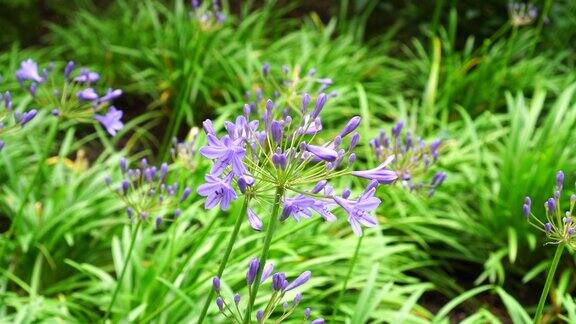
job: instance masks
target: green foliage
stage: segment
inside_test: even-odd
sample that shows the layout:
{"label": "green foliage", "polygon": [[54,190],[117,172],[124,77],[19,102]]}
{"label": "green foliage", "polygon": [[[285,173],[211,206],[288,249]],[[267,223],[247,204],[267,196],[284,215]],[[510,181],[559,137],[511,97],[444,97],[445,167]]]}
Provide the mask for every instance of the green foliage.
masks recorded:
{"label": "green foliage", "polygon": [[[121,154],[167,161],[174,136],[182,136],[206,118],[212,118],[217,128],[241,110],[245,93],[265,84],[260,70],[265,61],[277,73],[283,64],[305,71],[315,67],[318,75],[332,77],[337,96],[329,101],[324,126],[335,134],[352,115],[363,117],[357,166],[366,168],[377,166],[368,142],[383,129],[389,131],[395,120],[404,119],[407,126],[426,139],[443,138],[438,169],[446,171],[449,177],[432,198],[397,186],[380,188],[379,228],[367,231],[342,299],[336,304],[357,243],[341,214],[337,223],[322,223],[317,220],[281,223],[271,246],[270,259],[292,276],[309,269],[314,273],[301,302],[330,322],[357,323],[529,322],[536,302],[532,292],[541,290],[552,253],[539,234],[527,225],[520,212],[524,195],[531,194],[535,213],[544,212],[542,204],[552,194],[554,173],[563,168],[570,184],[574,182],[576,113],[574,55],[574,3],[560,0],[552,4],[549,24],[513,28],[499,15],[474,29],[469,23],[495,9],[506,12],[500,3],[458,5],[440,0],[433,9],[407,2],[398,12],[399,20],[379,34],[370,28],[378,14],[389,14],[394,6],[376,1],[344,1],[332,9],[333,19],[324,12],[304,12],[297,1],[283,7],[271,0],[258,7],[225,2],[228,18],[223,24],[207,24],[192,18],[188,1],[120,0],[101,6],[81,0],[58,13],[68,15],[66,24],[44,17],[50,32],[43,38],[48,46],[21,49],[17,44],[0,52],[1,89],[14,91],[20,87],[13,76],[21,61],[30,57],[44,62],[73,60],[101,71],[106,85],[124,89],[125,128],[116,138],[107,138],[102,130],[65,123],[58,126],[56,145],[49,147],[47,137],[52,121],[43,113],[22,132],[4,139],[8,144],[0,154],[0,322],[96,322],[104,316],[128,252],[132,229],[122,205],[104,185],[103,177],[114,172]],[[138,229],[134,249],[112,313],[113,322],[171,323],[196,321],[232,227],[240,202],[226,212],[205,211],[201,197],[194,195],[179,218],[157,230],[149,223]],[[225,274],[224,295],[230,296],[243,286],[248,260],[258,255],[264,235],[243,224]],[[576,305],[570,265],[561,263],[545,318],[575,322]],[[197,188],[210,165],[198,155],[191,166],[177,166],[172,180]],[[264,284],[255,305],[261,307],[272,291]],[[344,177],[335,182],[337,192],[352,185],[355,180]],[[224,322],[213,304],[209,310],[209,322]],[[24,198],[37,170],[42,171],[28,198]],[[28,108],[29,97],[17,97],[18,109]],[[18,33],[8,28],[0,43]],[[49,152],[47,161],[41,161],[44,150]],[[200,135],[197,148],[206,140]],[[300,313],[291,322],[301,322]]]}

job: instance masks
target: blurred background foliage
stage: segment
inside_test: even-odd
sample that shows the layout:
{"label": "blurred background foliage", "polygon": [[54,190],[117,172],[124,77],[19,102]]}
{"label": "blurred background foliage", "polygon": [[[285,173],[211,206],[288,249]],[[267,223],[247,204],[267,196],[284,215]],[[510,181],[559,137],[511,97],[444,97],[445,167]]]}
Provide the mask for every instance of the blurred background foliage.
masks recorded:
{"label": "blurred background foliage", "polygon": [[[122,154],[150,154],[160,161],[168,159],[173,137],[182,138],[207,117],[221,121],[240,111],[247,93],[262,85],[260,67],[267,62],[278,72],[283,64],[306,71],[314,67],[320,76],[332,78],[338,95],[330,104],[325,127],[339,127],[355,114],[364,117],[362,164],[374,166],[367,142],[401,118],[426,138],[441,137],[444,141],[440,163],[449,178],[432,199],[394,187],[380,188],[379,230],[369,232],[336,318],[329,318],[357,242],[345,224],[305,223],[281,227],[284,239],[272,247],[272,258],[293,274],[311,268],[315,276],[305,293],[305,303],[332,322],[408,322],[525,323],[534,309],[552,253],[540,234],[527,226],[520,211],[524,196],[531,193],[535,206],[541,206],[553,190],[555,171],[564,169],[569,183],[574,183],[576,107],[576,2],[569,0],[532,1],[541,14],[531,26],[511,26],[506,2],[460,0],[416,1],[326,0],[230,1],[222,3],[228,18],[222,25],[203,25],[191,19],[188,1],[135,0],[101,1],[79,0],[61,1],[0,0],[0,70],[2,91],[19,88],[12,75],[21,61],[30,57],[45,63],[74,60],[101,72],[108,86],[126,91],[118,106],[125,111],[126,130],[109,144],[100,143],[90,129],[80,126],[63,129],[52,155],[70,160],[50,165],[41,185],[34,189],[24,214],[26,221],[13,237],[0,235],[4,255],[0,255],[0,316],[10,322],[38,322],[55,320],[91,322],[103,315],[130,237],[121,205],[111,196],[101,181]],[[122,290],[116,317],[135,321],[165,323],[193,321],[209,286],[210,270],[216,268],[224,237],[232,228],[232,218],[202,210],[202,201],[196,197],[178,222],[162,231],[144,230]],[[30,178],[29,172],[38,159],[49,123],[40,119],[32,130],[13,139],[21,144],[5,148],[0,159],[0,232],[9,227]],[[565,255],[549,302],[554,305],[544,318],[549,321],[576,322],[574,254]],[[240,286],[247,260],[256,253],[258,235],[243,227],[243,238],[234,251],[232,264],[225,273],[230,290]],[[208,166],[197,157],[197,170],[179,169],[175,178],[198,187]],[[82,167],[75,168],[79,153],[87,158]],[[297,239],[290,238],[295,227],[301,227]],[[341,179],[340,189],[350,184],[348,179]],[[222,321],[212,309],[213,322]]]}

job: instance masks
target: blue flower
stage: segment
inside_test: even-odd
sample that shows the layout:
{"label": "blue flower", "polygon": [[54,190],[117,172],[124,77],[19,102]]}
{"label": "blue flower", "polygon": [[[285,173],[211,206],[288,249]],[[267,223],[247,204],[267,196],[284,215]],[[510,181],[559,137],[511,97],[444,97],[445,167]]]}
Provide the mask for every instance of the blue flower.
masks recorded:
{"label": "blue flower", "polygon": [[95,115],[95,119],[101,123],[106,129],[109,134],[113,136],[116,135],[117,131],[122,129],[124,125],[121,121],[123,115],[122,111],[118,110],[112,105],[108,110],[108,112],[104,115]]}

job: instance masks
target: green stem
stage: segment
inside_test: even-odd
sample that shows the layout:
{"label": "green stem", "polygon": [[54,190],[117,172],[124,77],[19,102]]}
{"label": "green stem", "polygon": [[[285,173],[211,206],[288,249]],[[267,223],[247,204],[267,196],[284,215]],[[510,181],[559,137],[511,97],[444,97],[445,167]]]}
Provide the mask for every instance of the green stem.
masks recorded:
{"label": "green stem", "polygon": [[251,314],[252,310],[257,294],[259,288],[263,270],[266,262],[274,233],[278,224],[281,199],[284,192],[284,186],[277,186],[276,189],[275,197],[272,214],[271,215],[260,259],[260,266],[257,272],[254,284],[246,310],[243,323],[246,324],[251,322]]}
{"label": "green stem", "polygon": [[127,255],[124,261],[120,276],[117,281],[117,283],[110,303],[105,314],[104,318],[107,319],[109,315],[115,302],[122,283],[127,270],[128,264],[131,258],[139,227],[142,222],[141,220],[138,220],[135,228],[132,233]]}
{"label": "green stem", "polygon": [[[222,262],[221,262],[218,270],[217,277],[221,277],[230,257],[232,249],[235,243],[238,236],[241,225],[245,217],[247,211],[248,205],[250,199],[249,196],[245,196],[245,197],[241,211],[238,214],[236,219],[235,224],[226,248]],[[210,304],[214,296],[214,292],[212,288],[210,291],[202,309],[200,316],[197,323],[200,324],[204,321]]]}
{"label": "green stem", "polygon": [[335,322],[335,316],[337,315],[338,311],[338,307],[341,302],[342,299],[347,288],[348,283],[352,273],[359,254],[360,249],[363,239],[363,235],[358,238],[354,254],[348,268],[348,271],[337,299],[335,304],[334,305],[332,314],[332,318]]}
{"label": "green stem", "polygon": [[539,301],[534,319],[534,323],[537,324],[541,323],[542,315],[546,300],[551,286],[553,281],[554,276],[564,248],[564,244],[560,243],[557,248],[549,270],[548,272],[546,281]]}

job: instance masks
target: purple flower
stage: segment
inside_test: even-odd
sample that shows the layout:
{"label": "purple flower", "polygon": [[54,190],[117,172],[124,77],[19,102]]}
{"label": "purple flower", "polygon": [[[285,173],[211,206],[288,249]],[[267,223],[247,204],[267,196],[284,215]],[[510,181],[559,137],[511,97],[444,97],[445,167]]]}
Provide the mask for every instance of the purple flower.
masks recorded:
{"label": "purple flower", "polygon": [[304,145],[303,145],[306,150],[321,159],[325,161],[331,162],[335,161],[338,157],[338,153],[334,150],[330,148],[326,147],[307,144],[306,144]]}
{"label": "purple flower", "polygon": [[354,233],[358,236],[362,236],[362,230],[360,225],[363,225],[367,227],[373,227],[377,225],[377,221],[370,213],[378,207],[381,201],[374,196],[376,188],[372,188],[369,190],[364,192],[358,200],[354,201],[342,198],[337,196],[333,196],[334,201],[339,205],[344,208],[348,215],[348,220]]}
{"label": "purple flower", "polygon": [[554,198],[549,198],[546,203],[547,210],[550,215],[551,215],[555,214],[556,210],[556,202]]}
{"label": "purple flower", "polygon": [[264,63],[266,64],[263,64],[262,68],[262,72],[264,76],[267,76],[269,73],[270,69],[270,65],[268,63]]}
{"label": "purple flower", "polygon": [[377,180],[381,184],[389,184],[394,182],[399,178],[396,172],[388,169],[387,166],[389,164],[387,160],[379,166],[373,169],[361,171],[352,171],[352,175],[359,177],[368,179],[373,180]]}
{"label": "purple flower", "polygon": [[81,68],[79,74],[74,80],[77,82],[90,84],[98,81],[100,77],[101,76],[97,73],[92,71],[87,68]]}
{"label": "purple flower", "polygon": [[287,286],[286,285],[285,291],[289,291],[294,289],[306,283],[311,277],[311,271],[306,271],[301,274],[292,282]]}
{"label": "purple flower", "polygon": [[247,215],[249,223],[252,228],[257,231],[261,231],[262,229],[263,224],[261,220],[251,208],[248,208],[247,211]]}
{"label": "purple flower", "polygon": [[36,109],[32,109],[31,111],[25,112],[19,121],[19,124],[22,126],[26,125],[29,122],[37,115],[37,111]]}
{"label": "purple flower", "polygon": [[309,197],[303,195],[299,195],[292,198],[285,197],[283,201],[284,204],[282,213],[281,218],[283,220],[291,216],[298,222],[302,217],[307,219],[311,217],[312,213],[310,209],[314,204],[315,200]]}
{"label": "purple flower", "polygon": [[302,295],[299,291],[295,296],[293,300],[293,304],[296,305],[297,305],[301,302],[302,298]]}
{"label": "purple flower", "polygon": [[321,93],[317,98],[315,108],[311,116],[312,118],[313,119],[314,119],[319,116],[319,115],[323,108],[326,102],[327,98],[326,94],[325,93]]}
{"label": "purple flower", "polygon": [[544,231],[548,234],[552,232],[553,227],[551,223],[549,222],[548,222],[544,224]]}
{"label": "purple flower", "polygon": [[212,280],[213,286],[213,288],[215,292],[219,294],[220,292],[221,286],[221,282],[219,277],[213,277],[213,282]]}
{"label": "purple flower", "polygon": [[105,95],[99,99],[99,101],[100,103],[109,102],[116,99],[122,95],[122,90],[118,89],[112,90],[114,89],[108,89]]}
{"label": "purple flower", "polygon": [[256,313],[256,318],[259,324],[262,321],[264,314],[263,310],[259,309]]}
{"label": "purple flower", "polygon": [[530,205],[526,204],[524,204],[523,207],[523,213],[526,218],[529,218],[530,214]]}
{"label": "purple flower", "polygon": [[233,298],[236,305],[239,305],[241,298],[240,294],[236,293]]}
{"label": "purple flower", "polygon": [[355,130],[356,130],[359,125],[361,121],[361,117],[357,116],[355,116],[348,122],[344,128],[339,134],[339,136],[343,138],[347,135],[351,133]]}
{"label": "purple flower", "polygon": [[75,66],[75,62],[73,61],[69,61],[66,65],[64,71],[64,77],[67,79],[65,80],[69,80],[71,74]]}
{"label": "purple flower", "polygon": [[322,318],[319,318],[314,320],[309,324],[324,324],[325,322],[326,321]]}
{"label": "purple flower", "polygon": [[272,286],[273,290],[277,292],[282,291],[288,286],[288,282],[284,273],[280,272],[281,273],[275,273],[272,277]]}
{"label": "purple flower", "polygon": [[227,166],[231,165],[233,173],[238,176],[241,176],[247,173],[246,167],[244,166],[243,161],[246,152],[244,148],[234,142],[229,135],[225,135],[222,139],[218,139],[215,135],[209,134],[207,136],[208,140],[208,144],[200,149],[200,153],[204,156],[210,159],[216,160],[213,166],[211,173],[216,176],[220,175]]}
{"label": "purple flower", "polygon": [[246,280],[248,285],[252,285],[256,277],[260,264],[258,258],[254,258],[250,261],[249,265],[248,270],[246,274]]}
{"label": "purple flower", "polygon": [[4,95],[4,101],[6,110],[10,111],[12,108],[12,104],[11,95],[9,91],[6,91]]}
{"label": "purple flower", "polygon": [[38,66],[36,62],[31,59],[29,59],[22,62],[20,68],[16,72],[16,76],[17,80],[21,83],[25,80],[33,81],[41,83],[45,80],[39,75]]}
{"label": "purple flower", "polygon": [[288,159],[286,153],[276,152],[272,155],[272,161],[275,166],[281,169],[285,169],[286,168]]}
{"label": "purple flower", "polygon": [[83,101],[93,101],[97,99],[98,99],[98,95],[93,88],[88,88],[78,92],[77,95],[78,99],[82,100]]}
{"label": "purple flower", "polygon": [[217,307],[218,307],[221,312],[224,312],[224,301],[221,297],[217,297],[216,300]]}
{"label": "purple flower", "polygon": [[562,190],[565,176],[564,175],[563,170],[562,172],[561,170],[557,172],[556,177],[556,185],[558,190]]}
{"label": "purple flower", "polygon": [[113,136],[116,135],[117,131],[121,130],[124,126],[121,120],[123,113],[121,110],[117,110],[113,105],[108,110],[108,112],[104,115],[95,115],[95,119],[101,123],[106,129],[109,134]]}
{"label": "purple flower", "polygon": [[221,179],[216,177],[212,175],[207,175],[205,178],[207,183],[200,185],[197,191],[201,196],[207,197],[205,204],[205,208],[210,209],[220,204],[221,210],[227,210],[233,200],[237,199],[237,194],[233,189],[230,184],[232,178],[232,174],[229,174],[225,179]]}
{"label": "purple flower", "polygon": [[266,264],[263,270],[261,278],[261,283],[263,283],[272,275],[273,267],[274,269],[274,264],[272,263],[266,263]]}

